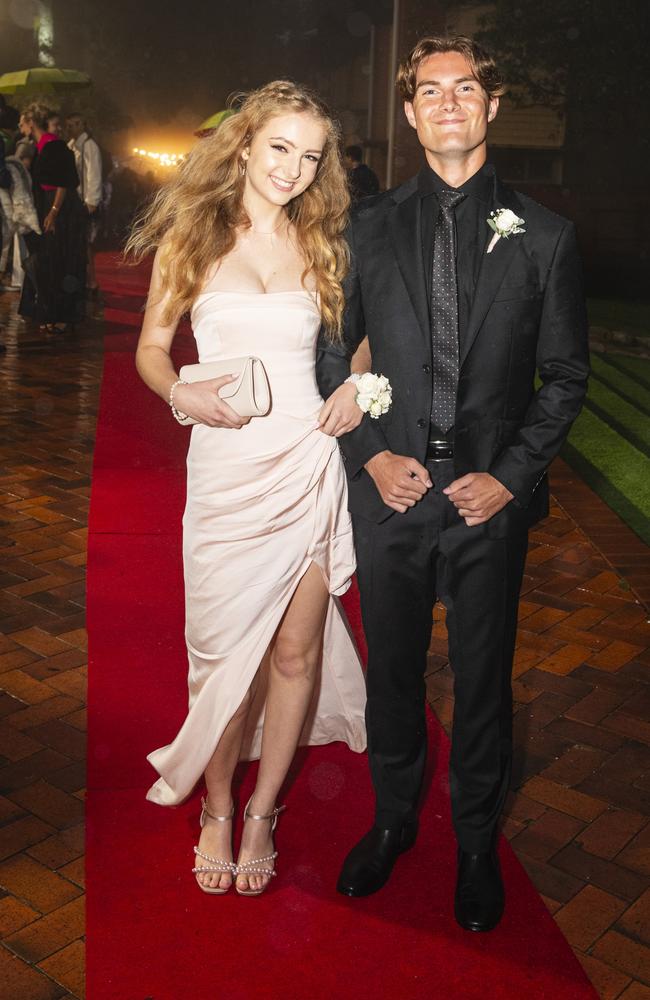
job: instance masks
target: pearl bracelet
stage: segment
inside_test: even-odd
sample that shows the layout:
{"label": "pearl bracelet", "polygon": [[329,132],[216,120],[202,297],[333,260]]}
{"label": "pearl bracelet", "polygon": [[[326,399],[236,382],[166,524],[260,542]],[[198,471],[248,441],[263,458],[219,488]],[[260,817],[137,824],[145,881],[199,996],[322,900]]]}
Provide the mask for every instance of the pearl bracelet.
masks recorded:
{"label": "pearl bracelet", "polygon": [[178,379],[171,386],[169,394],[169,405],[175,419],[180,423],[187,419],[188,415],[176,409],[173,397],[175,388],[180,384],[186,385],[190,383],[182,379]]}

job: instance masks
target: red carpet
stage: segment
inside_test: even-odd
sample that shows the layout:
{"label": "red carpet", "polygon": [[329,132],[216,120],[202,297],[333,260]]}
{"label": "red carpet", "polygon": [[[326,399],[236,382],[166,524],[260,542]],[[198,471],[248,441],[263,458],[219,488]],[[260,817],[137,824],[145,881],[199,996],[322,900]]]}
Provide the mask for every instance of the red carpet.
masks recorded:
{"label": "red carpet", "polygon": [[[451,908],[455,864],[446,783],[448,743],[436,720],[430,719],[432,774],[417,846],[402,859],[389,887],[367,900],[347,900],[333,890],[339,865],[347,849],[371,822],[372,806],[366,760],[339,745],[299,752],[286,794],[288,809],[277,827],[278,878],[262,898],[208,897],[197,889],[190,871],[198,830],[198,795],[180,809],[164,809],[146,802],[143,794],[156,775],[145,761],[146,752],[169,741],[184,716],[186,697],[179,523],[184,499],[184,456],[188,433],[174,424],[164,403],[155,399],[137,379],[132,356],[146,275],[145,269],[121,271],[108,254],[100,259],[100,280],[110,307],[93,485],[88,578],[88,619],[90,642],[88,846],[88,1000],[272,1000],[417,1000],[439,996],[456,1000],[543,998],[585,1000],[596,996],[571,951],[509,847],[501,845],[509,903],[501,926],[489,935],[469,935],[454,924]],[[256,764],[243,767],[237,797],[241,808],[253,780]],[[358,626],[358,608],[354,595],[348,601],[350,617]],[[180,353],[191,358],[191,341],[182,336]]]}

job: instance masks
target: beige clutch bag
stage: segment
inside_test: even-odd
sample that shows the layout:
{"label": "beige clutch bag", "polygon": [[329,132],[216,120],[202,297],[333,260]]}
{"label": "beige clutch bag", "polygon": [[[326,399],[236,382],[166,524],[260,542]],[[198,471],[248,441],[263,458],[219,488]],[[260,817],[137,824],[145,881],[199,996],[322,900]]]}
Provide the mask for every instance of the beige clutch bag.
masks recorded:
{"label": "beige clutch bag", "polygon": [[[269,412],[271,401],[270,389],[266,371],[260,359],[253,356],[182,366],[179,373],[181,379],[189,383],[204,381],[230,374],[239,376],[236,380],[223,386],[219,391],[219,396],[242,417],[262,416]],[[193,418],[187,417],[179,422],[185,425],[198,423]]]}

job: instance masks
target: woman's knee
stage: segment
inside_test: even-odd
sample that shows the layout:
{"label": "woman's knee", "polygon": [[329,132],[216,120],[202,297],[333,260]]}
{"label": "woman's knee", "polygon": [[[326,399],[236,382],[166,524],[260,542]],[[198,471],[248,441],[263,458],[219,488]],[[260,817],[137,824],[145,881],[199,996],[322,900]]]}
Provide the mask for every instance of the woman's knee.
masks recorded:
{"label": "woman's knee", "polygon": [[271,667],[274,673],[287,680],[311,678],[315,673],[318,662],[318,651],[313,648],[305,648],[300,645],[295,645],[289,642],[277,642],[271,657]]}

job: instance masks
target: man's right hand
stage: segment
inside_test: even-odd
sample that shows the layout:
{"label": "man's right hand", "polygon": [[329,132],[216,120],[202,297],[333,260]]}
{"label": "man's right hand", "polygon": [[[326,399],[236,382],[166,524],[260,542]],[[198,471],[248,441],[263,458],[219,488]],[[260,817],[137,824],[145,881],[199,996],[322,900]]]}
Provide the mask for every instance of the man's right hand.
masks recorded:
{"label": "man's right hand", "polygon": [[416,459],[407,456],[397,455],[387,450],[374,455],[366,464],[365,468],[374,481],[383,501],[387,506],[400,513],[404,513],[409,507],[413,507],[433,485],[428,472]]}

